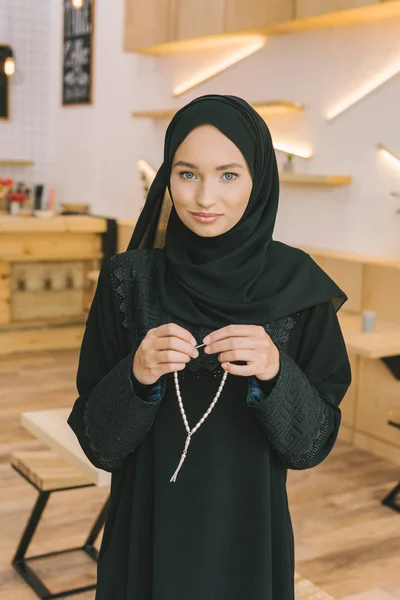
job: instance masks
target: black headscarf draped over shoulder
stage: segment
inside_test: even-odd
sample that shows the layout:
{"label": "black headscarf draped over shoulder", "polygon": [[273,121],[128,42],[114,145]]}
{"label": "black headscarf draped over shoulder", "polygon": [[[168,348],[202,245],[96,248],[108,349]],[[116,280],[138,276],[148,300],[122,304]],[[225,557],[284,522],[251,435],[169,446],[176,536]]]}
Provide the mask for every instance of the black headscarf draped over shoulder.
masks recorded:
{"label": "black headscarf draped over shoulder", "polygon": [[206,124],[215,126],[237,146],[247,161],[253,180],[252,192],[244,215],[232,229],[216,237],[200,237],[183,224],[173,206],[173,198],[166,229],[164,251],[157,253],[158,290],[163,307],[168,314],[193,325],[216,328],[231,324],[248,324],[261,325],[318,304],[332,300],[337,311],[347,299],[346,295],[324,271],[304,252],[272,239],[279,203],[279,178],[275,153],[270,132],[265,122],[253,108],[242,99],[234,96],[208,95],[198,98],[181,109],[173,118],[167,130],[164,151],[164,161],[153,182],[128,248],[152,248],[162,222],[173,159],[178,147],[194,128]]}

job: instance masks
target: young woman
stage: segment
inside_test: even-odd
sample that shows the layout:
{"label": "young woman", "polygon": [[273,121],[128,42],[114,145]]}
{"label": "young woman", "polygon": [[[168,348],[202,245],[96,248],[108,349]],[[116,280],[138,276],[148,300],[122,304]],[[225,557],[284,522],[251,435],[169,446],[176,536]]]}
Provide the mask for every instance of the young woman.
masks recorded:
{"label": "young woman", "polygon": [[[287,469],[308,469],[324,461],[334,445],[340,422],[339,405],[351,382],[349,362],[336,313],[347,297],[306,253],[273,240],[279,193],[278,171],[270,133],[264,121],[246,102],[236,97],[211,95],[196,99],[176,114],[166,133],[164,161],[150,190],[127,252],[117,255],[103,265],[82,344],[77,380],[79,395],[68,421],[91,463],[112,473],[110,505],[98,563],[97,600],[294,600],[294,544],[286,490]],[[166,220],[165,243],[161,249],[152,247],[160,233]],[[164,210],[170,193],[171,211]]]}

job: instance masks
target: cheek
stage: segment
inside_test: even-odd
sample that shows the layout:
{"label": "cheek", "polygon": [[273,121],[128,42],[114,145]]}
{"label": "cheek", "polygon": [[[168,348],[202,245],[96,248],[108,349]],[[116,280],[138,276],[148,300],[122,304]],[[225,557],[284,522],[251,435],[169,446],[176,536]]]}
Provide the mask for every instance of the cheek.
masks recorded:
{"label": "cheek", "polygon": [[171,178],[170,184],[172,196],[174,203],[175,207],[184,206],[191,203],[193,196],[193,186],[187,184],[176,178]]}
{"label": "cheek", "polygon": [[247,182],[243,182],[243,184],[239,184],[232,189],[229,195],[229,203],[235,213],[235,216],[241,217],[244,213],[248,204],[251,192],[251,186],[248,185]]}

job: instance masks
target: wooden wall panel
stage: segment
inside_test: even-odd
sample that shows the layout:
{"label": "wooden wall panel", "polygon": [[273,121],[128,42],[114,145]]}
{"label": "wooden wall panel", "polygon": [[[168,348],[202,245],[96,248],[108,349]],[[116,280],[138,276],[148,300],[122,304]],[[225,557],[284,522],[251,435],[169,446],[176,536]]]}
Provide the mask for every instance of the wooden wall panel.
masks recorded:
{"label": "wooden wall panel", "polygon": [[294,17],[294,0],[225,0],[225,31],[237,31],[269,25],[292,20]]}
{"label": "wooden wall panel", "polygon": [[379,3],[375,0],[296,0],[296,18],[304,18],[322,14],[358,8]]}
{"label": "wooden wall panel", "polygon": [[[354,447],[364,450],[369,453],[380,457],[400,466],[400,447],[385,442],[356,431],[354,435],[354,441],[353,443]],[[396,431],[399,435],[399,430]],[[388,485],[388,492],[390,488]]]}
{"label": "wooden wall panel", "polygon": [[193,38],[222,33],[224,28],[224,0],[184,0],[179,3],[179,11],[176,17],[177,21],[177,39],[180,40]]}
{"label": "wooden wall panel", "polygon": [[400,391],[400,382],[393,376],[384,363],[379,360],[371,360],[360,356],[359,372],[359,376],[357,384],[357,393],[360,400],[357,404],[356,411],[356,430],[374,439],[379,440],[387,444],[391,444],[400,448],[400,432],[387,424],[389,411],[398,409],[399,405]]}
{"label": "wooden wall panel", "polygon": [[351,428],[346,426],[342,423],[340,428],[339,430],[338,439],[343,441],[349,444],[353,445],[354,439],[354,430]]}
{"label": "wooden wall panel", "polygon": [[393,322],[400,324],[400,268],[386,267],[375,265],[364,265],[364,274],[363,308],[374,310],[381,319]]}
{"label": "wooden wall panel", "polygon": [[312,255],[312,257],[315,261],[337,284],[347,295],[348,299],[343,308],[344,311],[357,313],[361,312],[362,308],[363,264],[324,256]]}
{"label": "wooden wall panel", "polygon": [[340,406],[342,413],[342,424],[346,427],[352,429],[355,423],[356,406],[357,402],[357,385],[358,377],[359,357],[349,351],[349,358],[352,371],[352,383],[347,393]]}

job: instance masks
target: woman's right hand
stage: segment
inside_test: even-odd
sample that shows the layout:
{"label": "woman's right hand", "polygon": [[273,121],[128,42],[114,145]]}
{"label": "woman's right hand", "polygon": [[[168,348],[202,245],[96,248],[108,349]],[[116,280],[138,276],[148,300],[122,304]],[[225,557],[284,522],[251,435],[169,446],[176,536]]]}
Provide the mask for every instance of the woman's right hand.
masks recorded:
{"label": "woman's right hand", "polygon": [[145,385],[153,385],[162,375],[176,371],[183,370],[188,362],[193,358],[197,358],[199,354],[195,347],[197,343],[191,333],[173,322],[153,329],[149,330],[135,354],[133,362],[133,374],[138,381]]}

